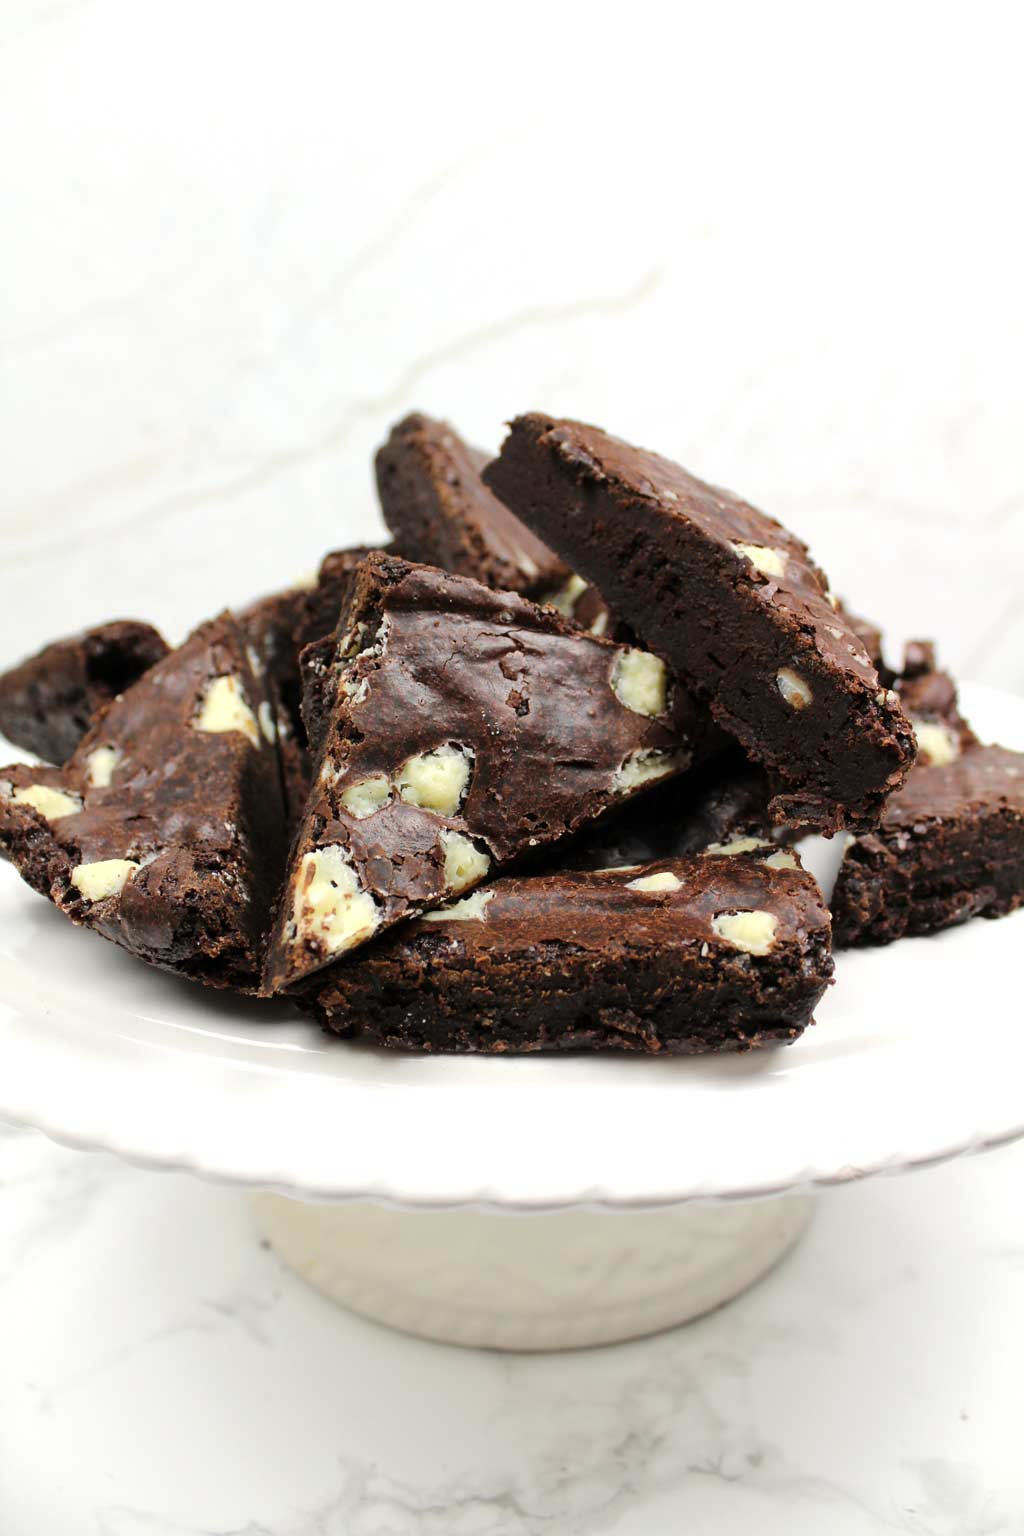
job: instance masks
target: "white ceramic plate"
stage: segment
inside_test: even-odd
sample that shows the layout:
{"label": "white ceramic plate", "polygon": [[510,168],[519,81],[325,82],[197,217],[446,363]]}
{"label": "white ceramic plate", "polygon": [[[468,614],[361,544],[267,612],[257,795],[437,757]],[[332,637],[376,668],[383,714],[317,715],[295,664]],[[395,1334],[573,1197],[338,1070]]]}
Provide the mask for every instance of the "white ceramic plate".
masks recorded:
{"label": "white ceramic plate", "polygon": [[[591,1203],[628,1207],[765,1194],[934,1161],[1024,1135],[1024,1039],[1020,980],[1024,911],[999,922],[974,921],[943,936],[838,956],[837,980],[818,1012],[818,1024],[791,1048],[720,1059],[544,1058],[416,1058],[333,1042],[280,1005],[247,1004],[174,981],[70,925],[4,866],[0,868],[0,1113],[74,1145],[109,1149],[135,1161],[325,1199],[369,1197],[410,1205],[491,1204],[535,1209]],[[966,710],[982,736],[1024,749],[1024,701],[989,689],[964,689]]]}

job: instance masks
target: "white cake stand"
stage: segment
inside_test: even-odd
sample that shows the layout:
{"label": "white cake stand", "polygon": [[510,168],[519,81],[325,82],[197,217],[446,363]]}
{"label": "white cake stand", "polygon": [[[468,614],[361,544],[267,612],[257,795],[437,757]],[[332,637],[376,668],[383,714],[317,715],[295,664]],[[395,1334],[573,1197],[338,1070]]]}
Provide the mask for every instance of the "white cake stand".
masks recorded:
{"label": "white cake stand", "polygon": [[[838,956],[836,984],[818,1011],[818,1025],[793,1047],[734,1058],[679,1060],[617,1058],[421,1058],[354,1047],[324,1037],[284,1006],[242,1003],[178,983],[71,926],[6,868],[0,870],[0,1113],[74,1146],[105,1149],[154,1168],[184,1169],[251,1189],[260,1228],[290,1265],[331,1297],[364,1314],[436,1339],[506,1348],[555,1348],[608,1342],[680,1323],[732,1297],[776,1262],[805,1226],[813,1189],[882,1172],[896,1172],[1000,1144],[1024,1133],[1024,1045],[1019,958],[1024,942],[1024,912],[997,923],[976,921],[936,938]],[[1024,748],[1024,701],[991,690],[965,689],[965,709],[985,738]]]}

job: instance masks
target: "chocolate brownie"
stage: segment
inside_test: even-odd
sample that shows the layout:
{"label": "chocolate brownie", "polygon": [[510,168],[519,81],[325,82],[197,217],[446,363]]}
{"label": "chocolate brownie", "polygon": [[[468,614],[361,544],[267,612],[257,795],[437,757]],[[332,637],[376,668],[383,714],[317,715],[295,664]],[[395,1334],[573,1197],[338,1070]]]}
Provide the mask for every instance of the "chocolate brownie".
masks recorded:
{"label": "chocolate brownie", "polygon": [[0,675],[0,731],[11,743],[51,763],[62,763],[71,755],[96,713],[168,653],[167,644],[154,628],[138,621],[127,620],[112,622],[51,643],[38,653]]}
{"label": "chocolate brownie", "polygon": [[741,839],[770,850],[783,834],[772,825],[768,811],[771,789],[763,771],[749,762],[737,748],[716,755],[686,774],[656,786],[649,792],[608,813],[573,839],[545,856],[545,867],[579,870],[596,870],[681,857]]}
{"label": "chocolate brownie", "polygon": [[576,631],[554,612],[511,593],[497,593],[470,579],[374,553],[356,576],[352,600],[333,654],[313,650],[318,685],[307,691],[307,721],[319,749],[314,785],[292,859],[268,963],[267,990],[287,988],[387,927],[473,887],[516,856],[575,831],[620,800],[687,767],[703,741],[706,719],[684,690],[672,683],[658,658]]}
{"label": "chocolate brownie", "polygon": [[377,485],[384,518],[401,556],[475,579],[492,588],[518,592],[537,599],[564,588],[571,572],[484,484],[480,475],[490,456],[466,444],[450,425],[415,412],[397,423],[375,457]]}
{"label": "chocolate brownie", "polygon": [[229,614],[204,625],[105,709],[63,768],[0,767],[0,848],[25,879],[76,923],[92,929],[150,963],[211,985],[253,991],[258,985],[271,907],[283,874],[286,834],[271,706],[251,668],[244,634]]}
{"label": "chocolate brownie", "polygon": [[777,852],[662,861],[634,870],[507,877],[388,935],[381,943],[326,972],[304,1002],[331,1031],[388,1046],[420,1051],[505,1052],[611,1049],[689,1054],[791,1042],[806,1028],[832,974],[828,914],[814,880],[797,866],[794,854]]}
{"label": "chocolate brownie", "polygon": [[279,729],[279,749],[286,801],[293,824],[301,814],[310,788],[310,761],[301,711],[301,679],[299,658],[303,648],[336,628],[349,577],[370,550],[363,547],[329,553],[324,559],[315,580],[307,586],[297,585],[260,599],[238,613],[238,621],[250,643],[250,663],[259,675],[265,675]]}
{"label": "chocolate brownie", "polygon": [[914,738],[894,692],[884,689],[862,643],[829,597],[827,582],[800,541],[775,521],[725,491],[702,483],[677,465],[583,424],[532,414],[515,420],[499,456],[484,472],[485,481],[518,515],[600,590],[613,609],[677,676],[707,701],[717,722],[767,768],[774,786],[772,816],[829,832],[877,824],[887,796],[902,784],[914,758]]}
{"label": "chocolate brownie", "polygon": [[1001,747],[969,744],[939,764],[923,764],[914,768],[904,788],[889,801],[879,828],[850,842],[841,865],[832,900],[837,945],[883,945],[908,935],[926,935],[977,916],[996,918],[1016,909],[1024,899],[1024,755]]}
{"label": "chocolate brownie", "polygon": [[891,675],[887,671],[883,649],[883,637],[881,628],[872,621],[853,612],[843,600],[835,599],[835,611],[839,613],[867,654],[871,663],[883,681],[891,682]]}
{"label": "chocolate brownie", "polygon": [[956,759],[966,747],[977,744],[977,738],[969,724],[960,713],[956,686],[951,676],[937,667],[934,643],[920,640],[907,642],[902,672],[895,680],[896,691],[914,730],[918,748],[917,767],[942,765]]}

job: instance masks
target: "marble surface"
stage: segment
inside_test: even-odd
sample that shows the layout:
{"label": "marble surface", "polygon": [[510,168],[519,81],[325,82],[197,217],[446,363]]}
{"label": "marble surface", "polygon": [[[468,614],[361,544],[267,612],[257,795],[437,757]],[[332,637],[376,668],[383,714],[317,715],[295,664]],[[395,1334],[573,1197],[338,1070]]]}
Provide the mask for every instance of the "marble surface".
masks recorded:
{"label": "marble surface", "polygon": [[684,1329],[632,1344],[556,1356],[502,1356],[417,1342],[336,1310],[258,1245],[245,1197],[183,1177],[149,1174],[99,1156],[64,1152],[30,1131],[0,1134],[0,1520],[3,1536],[429,1536],[658,1536],[680,1530],[766,1536],[1013,1536],[1024,1523],[1024,1471],[1019,1452],[1020,1383],[1024,1367],[1023,1145],[927,1172],[830,1192],[802,1244],[760,1286],[721,1311]]}
{"label": "marble surface", "polygon": [[[1010,8],[860,7],[854,27],[820,5],[631,8],[628,34],[619,8],[520,4],[513,17],[456,4],[430,8],[97,0],[7,0],[0,12],[0,270],[0,389],[5,434],[0,510],[0,660],[75,626],[132,611],[180,635],[197,619],[306,571],[324,550],[377,532],[369,459],[392,419],[414,406],[449,415],[482,444],[496,444],[504,417],[530,406],[589,417],[659,448],[776,512],[808,538],[842,592],[901,636],[934,633],[960,674],[1024,692],[1024,406],[1019,58]],[[1023,1527],[1024,1479],[1019,1451],[1024,1151],[829,1195],[804,1246],[756,1291],[719,1315],[666,1338],[577,1357],[504,1359],[419,1344],[334,1312],[257,1247],[241,1196],[58,1150],[30,1133],[0,1139],[0,1531],[7,1536],[570,1536],[757,1531],[760,1536],[991,1536]]]}

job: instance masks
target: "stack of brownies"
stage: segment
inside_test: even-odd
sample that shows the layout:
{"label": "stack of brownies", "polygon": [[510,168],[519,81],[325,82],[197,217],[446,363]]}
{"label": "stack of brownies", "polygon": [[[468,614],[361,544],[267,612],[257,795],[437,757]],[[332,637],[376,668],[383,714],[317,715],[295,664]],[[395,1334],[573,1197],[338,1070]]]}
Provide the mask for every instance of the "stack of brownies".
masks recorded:
{"label": "stack of brownies", "polygon": [[[532,413],[515,420],[496,460],[469,448],[448,425],[414,414],[397,425],[376,458],[380,498],[393,545],[328,554],[316,580],[207,621],[174,651],[147,624],[119,622],[58,642],[0,677],[0,731],[53,766],[0,767],[0,850],[60,911],[153,964],[212,986],[289,998],[338,1034],[410,1050],[503,1052],[606,1048],[689,1053],[789,1042],[802,1033],[833,973],[832,944],[876,944],[1014,910],[1024,898],[1024,755],[980,743],[958,711],[956,690],[925,641],[908,647],[900,673],[885,667],[879,631],[846,610],[800,540],[751,505],[593,427]],[[852,834],[829,908],[791,844],[808,831]]]}

